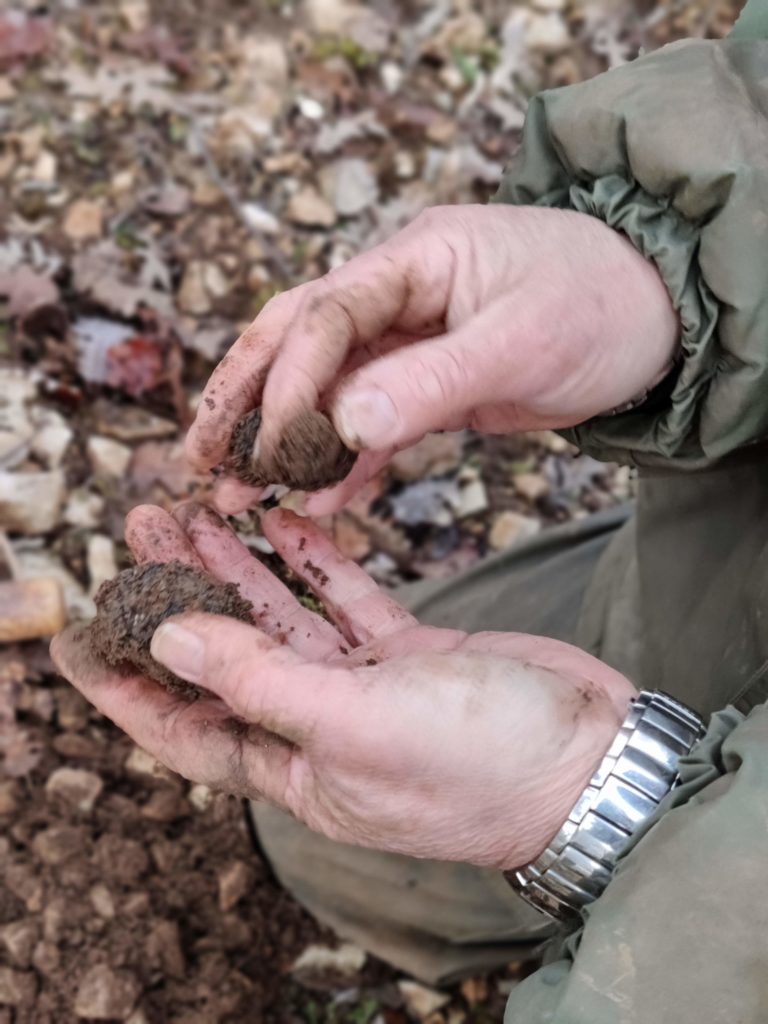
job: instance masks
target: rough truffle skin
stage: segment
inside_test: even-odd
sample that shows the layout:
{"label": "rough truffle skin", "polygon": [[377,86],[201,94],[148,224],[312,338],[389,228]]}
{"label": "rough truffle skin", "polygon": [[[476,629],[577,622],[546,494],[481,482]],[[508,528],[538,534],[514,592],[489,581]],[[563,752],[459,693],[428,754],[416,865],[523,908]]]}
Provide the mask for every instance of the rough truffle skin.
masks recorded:
{"label": "rough truffle skin", "polygon": [[198,697],[202,691],[197,687],[180,679],[154,660],[150,654],[151,639],[160,624],[169,617],[194,611],[228,616],[247,623],[252,623],[253,605],[241,596],[237,585],[218,582],[204,572],[177,562],[164,564],[150,564],[128,569],[102,585],[96,595],[97,616],[90,628],[91,642],[97,653],[113,667],[130,666],[171,690]]}
{"label": "rough truffle skin", "polygon": [[347,476],[355,462],[356,454],[345,446],[328,417],[321,412],[309,411],[300,414],[287,426],[269,459],[253,461],[253,447],[261,422],[261,412],[257,408],[241,418],[235,427],[231,438],[228,468],[243,482],[252,486],[261,487],[271,484],[281,484],[294,490],[317,491],[339,482]]}

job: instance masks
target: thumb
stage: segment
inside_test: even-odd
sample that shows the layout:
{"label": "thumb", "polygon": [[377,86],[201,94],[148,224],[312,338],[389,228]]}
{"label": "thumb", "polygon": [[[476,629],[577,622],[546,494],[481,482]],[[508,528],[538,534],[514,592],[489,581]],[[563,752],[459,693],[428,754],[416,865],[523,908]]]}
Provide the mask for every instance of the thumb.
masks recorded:
{"label": "thumb", "polygon": [[[355,450],[401,448],[417,440],[430,431],[460,428],[472,408],[495,400],[500,391],[499,367],[494,367],[493,351],[498,347],[488,334],[499,334],[499,317],[497,310],[491,307],[453,332],[400,349],[368,364],[351,378],[339,391],[331,411],[335,427],[346,444]],[[517,348],[516,329],[505,324],[506,344]]]}
{"label": "thumb", "polygon": [[336,681],[334,669],[305,661],[301,656],[254,627],[223,616],[190,613],[164,621],[154,635],[151,646],[152,657],[181,678],[200,686],[217,696],[239,717],[247,722],[261,726],[301,745],[323,715],[323,704]]}

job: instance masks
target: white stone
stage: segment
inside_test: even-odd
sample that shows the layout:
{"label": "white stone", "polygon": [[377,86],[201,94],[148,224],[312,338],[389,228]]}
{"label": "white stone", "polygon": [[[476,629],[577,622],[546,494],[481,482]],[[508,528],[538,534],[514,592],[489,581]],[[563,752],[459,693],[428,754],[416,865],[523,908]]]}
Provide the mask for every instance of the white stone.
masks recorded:
{"label": "white stone", "polygon": [[33,473],[16,473],[0,471],[0,528],[9,532],[33,535],[46,533],[55,528],[60,520],[62,506],[66,495],[66,482],[62,470],[54,470],[49,472]]}
{"label": "white stone", "polygon": [[377,180],[368,162],[358,158],[344,158],[323,169],[321,178],[325,195],[335,208],[337,213],[343,217],[351,217],[359,214],[376,202],[379,196],[379,188]]}
{"label": "white stone", "polygon": [[391,61],[388,61],[382,64],[380,71],[380,75],[382,83],[386,91],[391,95],[395,94],[400,88],[404,79],[404,71],[401,66]]}
{"label": "white stone", "polygon": [[280,226],[278,219],[269,211],[255,203],[244,203],[241,207],[241,213],[248,224],[252,229],[268,235],[276,234],[279,230]]}
{"label": "white stone", "polygon": [[150,6],[148,0],[120,0],[119,7],[120,14],[129,29],[133,32],[139,33],[145,30],[149,27],[151,16]]}
{"label": "white stone", "polygon": [[457,513],[458,517],[462,518],[482,513],[488,508],[488,502],[486,488],[478,473],[474,470],[463,470],[459,477],[460,486]]}
{"label": "white stone", "polygon": [[531,472],[518,474],[514,478],[514,484],[516,491],[531,502],[535,502],[549,492],[549,485],[546,480],[541,474]]}
{"label": "white stone", "polygon": [[297,106],[301,114],[305,117],[311,120],[321,120],[325,115],[325,111],[323,106],[319,101],[312,97],[306,96],[299,96],[296,100]]}
{"label": "white stone", "polygon": [[189,802],[196,811],[203,813],[211,805],[214,795],[212,790],[207,786],[203,784],[196,784],[191,786],[188,795]]}
{"label": "white stone", "polygon": [[87,566],[90,585],[90,595],[94,596],[102,584],[117,575],[118,569],[116,560],[115,545],[111,538],[100,534],[93,534],[88,538],[87,547]]}
{"label": "white stone", "polygon": [[188,263],[184,273],[177,297],[180,308],[185,312],[195,316],[203,315],[209,312],[211,308],[211,302],[206,283],[206,265],[203,261],[193,260]]}
{"label": "white stone", "polygon": [[397,985],[405,1002],[407,1012],[420,1021],[424,1020],[447,1004],[450,1000],[450,996],[446,994],[429,988],[414,981],[402,980]]}
{"label": "white stone", "polygon": [[417,169],[417,163],[414,154],[409,151],[404,150],[397,153],[395,157],[395,171],[399,179],[404,180],[411,179],[416,175]]}
{"label": "white stone", "polygon": [[316,32],[322,34],[336,35],[343,34],[352,19],[356,16],[360,9],[358,5],[348,0],[305,0],[304,7],[304,12],[311,28]]}
{"label": "white stone", "polygon": [[34,427],[26,404],[34,397],[36,390],[34,379],[28,373],[13,367],[0,368],[0,467],[11,468],[26,459],[34,433]]}
{"label": "white stone", "polygon": [[138,983],[133,975],[123,971],[113,971],[106,964],[93,967],[87,971],[80,981],[75,1000],[75,1013],[80,1019],[95,1020],[103,1020],[116,1019],[124,1022],[130,1015],[140,991]]}
{"label": "white stone", "polygon": [[45,788],[47,794],[60,797],[72,806],[84,813],[90,812],[103,789],[103,781],[99,776],[92,772],[82,769],[67,767],[62,767],[55,770],[48,778]]}
{"label": "white stone", "polygon": [[86,620],[92,618],[96,611],[94,603],[75,578],[54,555],[44,548],[35,548],[25,546],[37,543],[36,541],[26,541],[15,544],[15,552],[20,569],[21,579],[29,579],[48,578],[58,580],[62,586],[67,611],[71,621]]}
{"label": "white stone", "polygon": [[98,883],[90,889],[89,896],[90,900],[97,914],[105,919],[112,919],[115,915],[115,905],[113,897],[108,888],[102,883]]}
{"label": "white stone", "polygon": [[125,771],[150,778],[161,779],[173,779],[173,773],[159,762],[150,753],[135,745],[124,763]]}
{"label": "white stone", "polygon": [[60,414],[54,410],[41,408],[33,415],[36,429],[32,442],[32,454],[49,469],[55,469],[60,466],[73,437],[74,433]]}
{"label": "white stone", "polygon": [[222,268],[216,262],[205,262],[203,266],[203,278],[205,287],[209,295],[215,298],[220,298],[227,294],[230,290],[230,282],[227,278]]}
{"label": "white stone", "polygon": [[123,478],[127,472],[133,453],[131,448],[112,439],[100,436],[92,436],[87,443],[87,452],[93,471],[95,475],[113,478]]}
{"label": "white stone", "polygon": [[63,516],[64,522],[71,526],[89,529],[96,527],[100,524],[104,509],[104,499],[99,495],[83,488],[79,488],[71,492]]}
{"label": "white stone", "polygon": [[364,966],[367,958],[365,951],[353,944],[345,943],[335,949],[320,945],[312,944],[303,951],[290,968],[292,974],[316,974],[331,973],[349,977],[354,976],[360,972]]}
{"label": "white stone", "polygon": [[528,45],[531,50],[550,55],[557,54],[570,46],[571,40],[567,25],[559,13],[555,12],[548,13],[533,13],[529,22],[526,36]]}
{"label": "white stone", "polygon": [[519,542],[532,536],[539,532],[540,524],[537,520],[513,511],[504,511],[497,516],[490,530],[489,539],[490,546],[495,550],[504,550]]}
{"label": "white stone", "polygon": [[324,197],[311,187],[304,187],[292,196],[286,210],[286,216],[292,222],[302,226],[331,228],[336,223],[336,215],[333,208]]}

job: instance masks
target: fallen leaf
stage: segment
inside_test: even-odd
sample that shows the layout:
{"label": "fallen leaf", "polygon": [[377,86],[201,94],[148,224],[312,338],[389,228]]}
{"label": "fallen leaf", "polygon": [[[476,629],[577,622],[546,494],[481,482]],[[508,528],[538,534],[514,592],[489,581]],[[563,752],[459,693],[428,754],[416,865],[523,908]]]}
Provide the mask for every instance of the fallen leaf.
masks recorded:
{"label": "fallen leaf", "polygon": [[137,398],[158,387],[166,378],[164,351],[155,339],[137,335],[107,349],[106,355],[105,383],[132,396]]}
{"label": "fallen leaf", "polygon": [[54,37],[52,25],[48,18],[29,15],[20,11],[8,11],[0,14],[0,68],[7,68],[45,55],[53,47]]}
{"label": "fallen leaf", "polygon": [[81,199],[75,201],[68,209],[62,224],[62,230],[68,238],[77,242],[95,239],[101,237],[103,224],[103,212],[100,204],[86,199]]}
{"label": "fallen leaf", "polygon": [[189,56],[185,54],[178,40],[166,26],[149,26],[131,33],[122,35],[119,39],[120,45],[127,51],[138,55],[147,60],[156,60],[180,77],[186,77],[192,73],[192,62]]}
{"label": "fallen leaf", "polygon": [[142,204],[147,211],[157,216],[173,218],[179,217],[189,210],[191,203],[191,195],[190,190],[183,186],[168,181],[163,185],[146,191],[142,198]]}
{"label": "fallen leaf", "polygon": [[9,315],[23,320],[29,313],[43,306],[57,306],[59,301],[59,289],[48,275],[36,271],[27,266],[20,266],[14,270],[0,270],[0,294],[7,297]]}

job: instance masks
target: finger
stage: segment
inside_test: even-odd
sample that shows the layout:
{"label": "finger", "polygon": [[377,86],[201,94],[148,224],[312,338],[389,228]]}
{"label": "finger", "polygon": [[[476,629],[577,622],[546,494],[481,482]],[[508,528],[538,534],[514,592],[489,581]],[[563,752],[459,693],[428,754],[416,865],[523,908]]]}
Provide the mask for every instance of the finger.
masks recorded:
{"label": "finger", "polygon": [[[365,366],[340,389],[331,409],[334,425],[347,444],[355,448],[381,449],[391,445],[401,448],[416,441],[429,432],[453,428],[476,406],[503,399],[514,403],[516,389],[523,392],[527,369],[516,361],[522,352],[530,354],[531,337],[522,314],[513,323],[502,310],[508,304],[506,298],[492,304],[456,330],[437,338],[419,342]],[[503,363],[498,357],[504,352]]]}
{"label": "finger", "polygon": [[186,441],[187,458],[195,468],[202,471],[211,469],[225,460],[233,427],[243,415],[259,405],[262,391],[269,367],[279,346],[284,332],[295,314],[304,293],[311,284],[304,284],[272,299],[233,346],[214,371],[204,391]]}
{"label": "finger", "polygon": [[134,508],[127,516],[125,527],[125,540],[138,564],[161,563],[176,561],[191,567],[202,568],[202,562],[183,530],[172,516],[159,507],[146,505]]}
{"label": "finger", "polygon": [[338,701],[349,688],[349,674],[346,669],[307,662],[294,651],[255,628],[225,617],[194,613],[167,620],[156,632],[151,645],[152,657],[180,677],[205,688],[220,697],[233,712],[247,722],[257,724],[300,745],[309,739],[318,722],[329,715],[329,692]]}
{"label": "finger", "polygon": [[416,624],[416,620],[396,602],[384,594],[367,573],[354,563],[344,558],[329,539],[308,519],[301,518],[284,509],[275,509],[263,514],[262,524],[265,535],[288,565],[307,583],[323,602],[326,608],[345,636],[354,644],[365,644],[374,639]]}
{"label": "finger", "polygon": [[357,459],[349,475],[340,483],[330,488],[306,496],[305,507],[307,515],[318,518],[334,513],[344,507],[350,499],[378,474],[389,461],[396,449],[390,449],[383,452],[363,452]]}
{"label": "finger", "polygon": [[287,330],[266,382],[262,401],[263,421],[260,441],[266,449],[276,443],[284,425],[305,409],[317,407],[321,395],[333,385],[351,350],[357,347],[374,344],[394,330],[416,335],[434,332],[434,323],[444,318],[453,263],[452,250],[436,236],[425,239],[426,221],[414,224],[386,243],[349,261],[306,292]]}
{"label": "finger", "polygon": [[234,718],[230,709],[217,698],[194,700],[172,694],[156,683],[139,676],[118,672],[105,666],[91,650],[87,630],[74,626],[54,639],[51,646],[52,657],[59,670],[97,709],[130,735],[134,741],[168,767],[190,780],[207,784],[213,788],[255,798],[262,796],[283,807],[292,762],[302,755],[282,738],[256,727],[248,728]]}
{"label": "finger", "polygon": [[218,579],[237,584],[242,596],[254,606],[254,622],[258,627],[304,656],[318,661],[338,656],[345,651],[342,637],[334,627],[320,616],[302,606],[290,590],[263,565],[212,510],[193,501],[179,507],[173,514],[201,559],[205,569]]}

